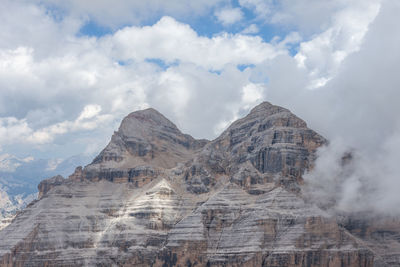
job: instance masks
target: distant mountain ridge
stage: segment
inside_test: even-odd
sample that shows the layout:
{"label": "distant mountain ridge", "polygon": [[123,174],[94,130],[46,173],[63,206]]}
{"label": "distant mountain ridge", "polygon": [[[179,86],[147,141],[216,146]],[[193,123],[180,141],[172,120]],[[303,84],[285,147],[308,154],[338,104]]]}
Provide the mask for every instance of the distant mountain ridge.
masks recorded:
{"label": "distant mountain ridge", "polygon": [[304,121],[284,108],[264,102],[251,110],[247,116],[234,122],[216,140],[197,140],[182,132],[158,111],[151,109],[133,112],[124,119],[106,147],[92,162],[83,168],[79,167],[66,179],[59,175],[39,183],[39,198],[19,213],[7,227],[0,231],[0,266],[7,266],[258,266],[309,267],[324,266],[400,266],[400,221],[396,218],[381,218],[377,220],[354,214],[335,216],[306,201],[303,190],[303,174],[313,168],[317,149],[327,143],[326,139],[308,127]]}
{"label": "distant mountain ridge", "polygon": [[2,154],[0,157],[0,222],[5,218],[12,216],[16,212],[24,207],[37,197],[38,191],[37,186],[41,180],[59,174],[64,175],[68,175],[73,172],[74,168],[78,165],[89,163],[90,159],[87,155],[79,155],[70,157],[64,160],[58,159],[35,159],[32,157],[28,157],[21,159],[12,155],[6,154]]}

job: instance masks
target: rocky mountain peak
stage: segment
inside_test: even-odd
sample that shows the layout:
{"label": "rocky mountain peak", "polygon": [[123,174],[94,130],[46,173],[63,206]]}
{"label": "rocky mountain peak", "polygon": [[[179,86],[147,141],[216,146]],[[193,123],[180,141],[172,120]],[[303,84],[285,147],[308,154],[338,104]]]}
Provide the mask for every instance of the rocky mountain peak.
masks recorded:
{"label": "rocky mountain peak", "polygon": [[236,121],[229,127],[227,131],[237,131],[237,129],[242,127],[257,126],[260,128],[256,130],[259,132],[276,127],[304,128],[307,128],[307,124],[302,120],[285,108],[277,106],[265,101],[261,103],[252,109],[248,115],[243,118]]}
{"label": "rocky mountain peak", "polygon": [[173,123],[160,113],[156,110],[152,108],[148,108],[148,109],[136,111],[131,113],[123,119],[119,128],[118,133],[122,136],[130,138],[140,138],[145,139],[149,137],[149,135],[154,135],[154,132],[160,133],[161,132],[171,132],[181,134],[181,133],[174,123]]}
{"label": "rocky mountain peak", "polygon": [[[123,119],[119,128],[113,135],[110,142],[102,152],[93,160],[92,164],[86,166],[82,173],[84,178],[95,179],[101,179],[101,177],[115,177],[120,175],[125,172],[133,171],[133,169],[150,170],[155,173],[154,169],[175,167],[178,163],[187,161],[193,153],[204,146],[209,141],[203,140],[197,140],[189,135],[183,133],[169,120],[155,109],[151,108],[143,110],[137,111],[131,113]],[[78,175],[74,175],[75,179]]]}
{"label": "rocky mountain peak", "polygon": [[106,148],[85,168],[78,167],[67,180],[58,175],[39,184],[40,199],[33,202],[12,221],[10,225],[0,231],[0,266],[280,266],[285,267],[316,266],[345,266],[349,267],[400,266],[400,223],[396,221],[374,225],[373,221],[359,221],[352,218],[340,222],[333,216],[306,201],[301,190],[303,174],[313,166],[317,149],[327,141],[321,136],[307,127],[306,123],[286,109],[264,102],[256,107],[245,117],[236,121],[214,141],[197,140],[180,132],[175,125],[154,109],[150,109],[134,112],[125,117]]}
{"label": "rocky mountain peak", "polygon": [[279,106],[274,105],[267,101],[264,101],[262,102],[253,108],[251,110],[249,114],[258,113],[262,112],[265,113],[273,110],[278,111],[288,111],[287,109]]}

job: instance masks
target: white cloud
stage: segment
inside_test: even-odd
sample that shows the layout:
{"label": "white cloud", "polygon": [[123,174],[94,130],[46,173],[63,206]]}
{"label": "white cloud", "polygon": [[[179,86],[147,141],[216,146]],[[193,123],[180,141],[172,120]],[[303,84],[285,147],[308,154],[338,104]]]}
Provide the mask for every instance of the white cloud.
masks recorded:
{"label": "white cloud", "polygon": [[356,52],[359,48],[368,29],[369,24],[372,22],[379,11],[381,0],[353,0],[349,1],[339,0],[301,0],[297,1],[285,0],[276,2],[272,1],[250,0],[240,0],[239,2],[242,7],[252,10],[257,16],[259,20],[268,24],[285,25],[285,27],[291,27],[297,30],[296,42],[304,40],[300,45],[298,53],[296,56],[299,66],[305,67],[309,71],[311,80],[308,86],[312,88],[320,87],[326,84],[336,73],[344,59],[350,54]]}
{"label": "white cloud", "polygon": [[293,45],[299,44],[302,40],[302,36],[297,32],[290,32],[285,36],[283,40],[278,36],[276,36],[271,40],[271,44],[275,45],[274,46],[283,50]]}
{"label": "white cloud", "polygon": [[243,18],[243,14],[240,8],[225,8],[215,12],[215,15],[220,23],[226,26],[229,25],[236,23],[242,20]]}
{"label": "white cloud", "polygon": [[380,5],[378,1],[365,1],[361,2],[357,2],[342,9],[332,15],[332,24],[328,29],[314,37],[309,41],[301,43],[299,51],[295,58],[300,66],[307,68],[310,72],[312,81],[309,87],[313,88],[325,85],[336,73],[344,59],[350,54],[358,51],[368,30],[368,26],[375,18],[379,11]]}
{"label": "white cloud", "polygon": [[19,120],[13,117],[2,117],[4,118],[0,118],[0,139],[3,145],[8,143],[19,142],[21,138],[24,139],[32,133],[32,130],[30,129],[26,120]]}
{"label": "white cloud", "polygon": [[78,31],[82,24],[82,20],[65,17],[59,20],[55,20],[47,10],[42,6],[36,5],[31,1],[19,0],[15,1],[9,0],[3,0],[0,12],[0,48],[7,50],[14,50],[19,47],[24,47],[30,49],[34,49],[34,53],[37,58],[46,57],[52,54],[63,55],[71,46],[66,44],[71,43],[71,37]]}
{"label": "white cloud", "polygon": [[243,30],[242,31],[241,33],[244,34],[255,34],[259,32],[259,29],[257,25],[256,24],[252,24],[250,25]]}
{"label": "white cloud", "polygon": [[92,105],[86,105],[81,113],[78,118],[77,121],[81,121],[83,120],[92,118],[98,115],[101,111],[101,106],[99,105],[94,104]]}
{"label": "white cloud", "polygon": [[255,106],[264,100],[264,97],[266,88],[264,84],[261,84],[249,82],[241,84],[240,93],[237,100],[226,105],[226,116],[220,116],[214,125],[214,134],[217,136],[221,134],[227,127],[236,120],[245,115]]}
{"label": "white cloud", "polygon": [[184,0],[171,0],[167,1],[151,0],[141,1],[143,0],[115,0],[111,2],[107,1],[95,1],[91,0],[87,1],[76,0],[68,1],[46,0],[36,0],[36,2],[50,6],[61,8],[65,12],[75,17],[90,17],[100,24],[114,28],[126,24],[139,24],[148,20],[155,19],[162,14],[181,18],[185,18],[204,15],[214,8],[224,4],[229,4],[228,0],[204,0],[200,1]]}
{"label": "white cloud", "polygon": [[14,117],[0,118],[0,135],[1,145],[16,143],[29,144],[36,144],[38,145],[52,142],[57,135],[61,135],[73,132],[88,130],[92,130],[103,124],[109,123],[112,118],[112,115],[99,115],[100,107],[96,105],[87,105],[76,120],[72,121],[65,121],[53,124],[43,128],[35,129],[30,127],[26,119],[22,119],[20,120]]}
{"label": "white cloud", "polygon": [[158,83],[158,87],[164,90],[157,90],[159,92],[156,97],[163,101],[170,103],[174,103],[172,109],[176,117],[183,117],[187,108],[188,108],[188,104],[192,95],[191,91],[193,86],[190,83],[184,76],[183,74],[179,72],[176,68],[170,68],[161,74]]}
{"label": "white cloud", "polygon": [[[400,44],[400,33],[398,27],[387,27],[399,23],[400,2],[390,0],[383,1],[376,17],[368,26],[365,35],[355,51],[345,57],[329,82],[316,90],[305,89],[310,82],[310,76],[307,68],[297,68],[295,59],[282,56],[262,66],[269,79],[267,90],[267,98],[274,103],[290,108],[293,112],[307,121],[309,126],[330,139],[330,147],[321,150],[314,172],[305,177],[307,183],[311,185],[311,191],[321,193],[315,196],[318,203],[322,203],[326,200],[332,200],[333,208],[342,211],[366,211],[380,213],[391,213],[398,215],[399,196],[395,189],[399,186],[400,180],[396,168],[399,157],[400,124],[398,100],[400,96],[399,88],[400,78],[397,72],[400,55],[398,48]],[[342,155],[349,151],[353,151],[353,163],[344,169],[340,164]],[[350,38],[347,34],[342,38]],[[256,66],[255,71],[261,69]],[[353,18],[359,18],[355,14]]]}
{"label": "white cloud", "polygon": [[[1,92],[2,116],[14,117],[22,125],[31,127],[32,134],[29,140],[43,143],[53,139],[55,135],[66,134],[75,129],[95,129],[93,122],[85,123],[77,126],[73,123],[80,115],[101,112],[111,115],[116,122],[124,115],[135,109],[155,105],[162,106],[155,96],[162,96],[170,102],[174,102],[174,112],[169,112],[174,118],[179,119],[186,130],[201,133],[210,136],[210,132],[206,133],[189,123],[189,119],[175,116],[192,107],[189,103],[206,92],[196,84],[203,84],[205,79],[230,80],[230,76],[208,73],[209,69],[230,73],[224,70],[238,64],[253,64],[257,66],[254,70],[239,75],[246,79],[251,72],[254,79],[256,70],[264,68],[285,73],[285,69],[279,70],[280,63],[265,67],[272,62],[280,62],[287,53],[286,48],[287,44],[299,42],[302,37],[297,33],[291,33],[279,42],[267,43],[257,36],[222,34],[209,38],[200,36],[186,24],[181,23],[170,17],[164,17],[153,26],[137,27],[126,27],[109,36],[100,39],[70,36],[62,38],[59,45],[51,32],[44,39],[54,40],[56,48],[63,43],[63,50],[61,55],[50,49],[47,57],[37,56],[38,44],[29,42],[30,36],[24,36],[21,42],[28,46],[18,46],[13,49],[0,49],[1,62],[0,69],[0,85],[5,89]],[[303,56],[305,69],[316,73],[315,77],[324,79],[326,71],[322,69],[315,70],[318,60],[322,62],[329,60],[330,53],[324,54],[317,60],[313,60],[314,54],[302,48],[299,54]],[[153,64],[145,61],[150,58],[155,58],[178,65],[164,70]],[[241,84],[230,90],[236,90],[235,103],[239,103]],[[234,113],[232,108],[228,108],[230,115],[221,115],[221,120],[230,120]],[[84,114],[77,113],[90,103],[95,106],[89,106]],[[221,89],[222,98],[228,96],[228,91]],[[62,27],[54,21],[55,25],[47,27]],[[46,23],[51,24],[51,20],[46,16]],[[120,65],[116,61],[126,62],[126,65]],[[318,36],[309,43],[319,41]],[[345,34],[342,38],[347,39],[351,35]],[[182,67],[189,66],[190,73]],[[307,47],[307,41],[300,47]],[[282,79],[282,82],[289,82],[289,79]],[[341,22],[339,14],[337,21]],[[17,93],[18,99],[13,98]]]}
{"label": "white cloud", "polygon": [[169,68],[165,73],[161,74],[157,84],[153,85],[148,94],[148,104],[155,107],[173,121],[184,132],[188,132],[198,138],[214,138],[217,133],[213,132],[213,126],[217,124],[221,121],[230,120],[238,111],[242,106],[242,87],[249,83],[248,79],[250,75],[246,72],[242,72],[233,66],[229,66],[219,73],[211,72],[204,68],[191,63],[187,63]]}
{"label": "white cloud", "polygon": [[142,61],[148,58],[156,58],[161,59],[169,63],[178,62],[190,62],[209,69],[220,69],[229,64],[256,64],[274,57],[285,52],[276,48],[270,44],[266,43],[258,36],[235,35],[224,33],[211,38],[198,36],[196,32],[187,25],[179,22],[170,17],[164,17],[153,26],[141,27],[127,27],[117,32],[112,36],[103,39],[104,45],[111,48],[115,58],[128,60]]}
{"label": "white cloud", "polygon": [[274,1],[272,0],[239,0],[240,6],[251,11],[256,15],[256,19],[261,22],[270,24],[283,25],[286,27],[291,27],[298,31],[305,33],[308,38],[311,35],[326,30],[329,26],[331,22],[330,19],[336,12],[344,8],[352,5],[356,2],[361,2],[358,0],[295,0],[297,1],[287,0]]}
{"label": "white cloud", "polygon": [[[92,130],[98,127],[102,124],[112,121],[112,115],[108,114],[99,115],[100,110],[98,105],[94,106],[90,105],[85,107],[81,114],[76,120],[72,121],[65,121],[51,125],[42,129],[36,131],[33,136],[38,138],[42,138],[46,141],[51,141],[54,137],[56,135],[64,134],[77,131],[88,130]],[[98,109],[95,110],[89,110],[94,107]]]}
{"label": "white cloud", "polygon": [[[244,83],[248,83],[249,72],[241,72],[234,67],[239,64],[255,64],[286,53],[285,48],[263,42],[260,37],[254,36],[223,34],[210,38],[198,36],[196,32],[187,25],[165,16],[153,26],[137,27],[126,27],[112,35],[100,39],[70,36],[70,40],[61,39],[65,53],[61,55],[50,50],[47,56],[36,57],[36,47],[28,41],[29,36],[25,36],[27,46],[19,46],[13,49],[0,49],[0,86],[4,89],[0,93],[0,115],[2,119],[1,146],[23,143],[40,144],[52,144],[62,136],[66,137],[78,132],[93,131],[101,125],[112,122],[108,127],[102,127],[103,134],[102,138],[107,139],[122,117],[134,110],[151,106],[158,108],[175,120],[179,121],[183,129],[200,137],[212,137],[209,124],[232,117],[232,103],[241,103],[240,91]],[[152,58],[158,58],[168,63],[177,62],[165,70],[146,60]],[[216,106],[226,100],[226,106],[210,108],[208,112],[203,112],[204,105]],[[203,114],[198,119],[201,123],[194,123],[193,117]],[[219,94],[211,102],[208,95]],[[232,81],[237,80],[237,84],[228,84],[226,80]],[[212,112],[217,112],[221,118],[213,116]],[[209,71],[218,69],[220,74]],[[121,65],[118,61],[127,63]]]}
{"label": "white cloud", "polygon": [[242,86],[241,91],[241,97],[240,101],[232,103],[227,107],[230,112],[230,116],[226,116],[221,119],[216,123],[214,127],[214,131],[215,135],[219,135],[232,123],[244,115],[255,106],[264,100],[265,91],[266,89],[264,84],[249,83]]}
{"label": "white cloud", "polygon": [[287,25],[291,26],[308,35],[317,33],[326,30],[331,24],[331,18],[338,12],[343,9],[353,5],[356,3],[362,1],[356,0],[300,0],[296,1],[286,0],[282,0],[277,2],[268,19],[270,23]]}
{"label": "white cloud", "polygon": [[274,6],[273,0],[239,0],[239,2],[240,6],[253,10],[256,15],[260,18],[265,19],[270,15],[272,10]]}
{"label": "white cloud", "polygon": [[249,83],[242,88],[242,103],[244,104],[244,108],[249,109],[250,109],[255,106],[256,103],[262,101],[264,93],[265,87],[264,85],[260,84]]}

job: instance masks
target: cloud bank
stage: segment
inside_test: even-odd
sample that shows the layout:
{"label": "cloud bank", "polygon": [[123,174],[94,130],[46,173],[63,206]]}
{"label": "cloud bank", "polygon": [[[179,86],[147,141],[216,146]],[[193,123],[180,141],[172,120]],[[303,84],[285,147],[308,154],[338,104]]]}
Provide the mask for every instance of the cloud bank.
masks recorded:
{"label": "cloud bank", "polygon": [[[379,7],[379,12],[369,25],[365,26],[366,32],[355,52],[350,53],[342,62],[333,77],[322,88],[311,90],[304,90],[309,82],[304,76],[310,77],[310,73],[303,74],[298,68],[288,67],[294,62],[290,59],[285,63],[277,58],[289,77],[294,77],[297,82],[282,81],[282,72],[275,69],[269,69],[268,74],[275,76],[275,83],[267,87],[267,97],[276,103],[290,107],[294,112],[308,121],[310,126],[320,132],[330,140],[330,145],[321,149],[314,170],[305,176],[305,180],[309,187],[307,189],[315,202],[340,212],[360,211],[367,212],[399,214],[398,208],[400,201],[397,190],[400,184],[400,175],[395,165],[400,158],[400,125],[398,101],[400,97],[399,85],[400,81],[397,71],[400,56],[398,49],[400,44],[399,31],[394,25],[400,22],[396,15],[400,10],[400,4],[395,1],[384,1]],[[344,164],[343,157],[350,152],[353,158]],[[282,96],[282,87],[287,90]]]}

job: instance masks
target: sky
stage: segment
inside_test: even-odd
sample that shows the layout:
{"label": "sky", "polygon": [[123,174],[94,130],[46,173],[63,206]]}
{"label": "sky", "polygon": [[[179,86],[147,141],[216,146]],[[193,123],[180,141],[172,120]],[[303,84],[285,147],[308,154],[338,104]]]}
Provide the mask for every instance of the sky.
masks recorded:
{"label": "sky", "polygon": [[[400,60],[400,2],[396,0],[193,0],[119,0],[111,1],[3,0],[0,12],[0,155],[21,158],[67,158],[76,154],[95,155],[107,144],[123,117],[133,111],[150,107],[156,108],[185,132],[197,138],[214,139],[233,121],[248,113],[251,108],[263,101],[284,106],[306,121],[310,127],[330,140],[330,146],[320,150],[315,170],[304,177],[312,192],[321,192],[312,196],[318,201],[322,198],[339,210],[394,210],[400,203],[396,190],[400,185],[400,179],[395,167],[400,157],[400,91],[400,76],[397,71]],[[354,153],[354,163],[344,172],[339,165],[341,155],[349,150]]]}

